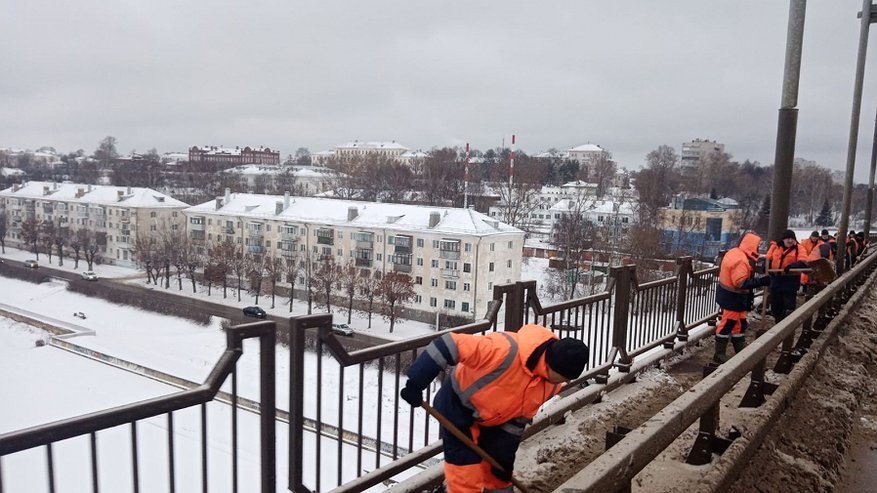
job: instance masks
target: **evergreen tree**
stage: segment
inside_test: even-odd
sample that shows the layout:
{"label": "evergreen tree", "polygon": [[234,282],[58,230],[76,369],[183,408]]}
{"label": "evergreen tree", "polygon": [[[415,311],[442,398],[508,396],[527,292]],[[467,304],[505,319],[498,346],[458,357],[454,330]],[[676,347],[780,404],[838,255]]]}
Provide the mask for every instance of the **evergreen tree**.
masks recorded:
{"label": "evergreen tree", "polygon": [[824,227],[834,225],[833,216],[831,206],[828,200],[826,199],[823,204],[822,208],[816,220],[816,225]]}

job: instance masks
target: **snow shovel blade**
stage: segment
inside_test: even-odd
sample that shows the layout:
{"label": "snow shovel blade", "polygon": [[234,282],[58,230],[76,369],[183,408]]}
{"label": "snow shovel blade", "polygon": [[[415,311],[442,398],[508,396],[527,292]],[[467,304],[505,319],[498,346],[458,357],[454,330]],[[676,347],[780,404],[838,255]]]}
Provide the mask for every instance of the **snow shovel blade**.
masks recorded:
{"label": "snow shovel blade", "polygon": [[808,267],[812,269],[811,277],[819,284],[828,284],[832,282],[836,279],[836,273],[830,261],[824,257],[819,259],[808,262]]}

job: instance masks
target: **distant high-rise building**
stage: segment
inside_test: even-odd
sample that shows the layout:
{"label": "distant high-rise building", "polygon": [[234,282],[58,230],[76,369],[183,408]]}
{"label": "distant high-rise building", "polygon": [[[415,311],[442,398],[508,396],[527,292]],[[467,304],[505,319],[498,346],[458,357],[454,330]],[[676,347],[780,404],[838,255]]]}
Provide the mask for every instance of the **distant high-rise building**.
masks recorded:
{"label": "distant high-rise building", "polygon": [[680,163],[680,167],[684,175],[689,171],[697,169],[702,159],[714,152],[724,152],[725,147],[724,144],[704,139],[693,139],[695,140],[683,143],[681,148]]}

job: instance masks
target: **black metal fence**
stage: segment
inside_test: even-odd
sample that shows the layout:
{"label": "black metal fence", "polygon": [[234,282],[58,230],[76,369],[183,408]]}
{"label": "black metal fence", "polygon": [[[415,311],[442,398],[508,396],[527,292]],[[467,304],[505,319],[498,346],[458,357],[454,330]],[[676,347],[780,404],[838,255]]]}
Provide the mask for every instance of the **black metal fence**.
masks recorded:
{"label": "black metal fence", "polygon": [[[718,267],[693,272],[691,257],[679,258],[676,276],[643,284],[637,283],[635,266],[612,267],[607,291],[578,299],[547,305],[540,303],[535,280],[494,287],[492,304],[484,320],[416,338],[348,352],[331,330],[332,315],[310,315],[290,319],[290,424],[288,488],[295,492],[355,492],[392,482],[394,478],[410,475],[435,462],[441,451],[437,425],[419,408],[413,409],[398,398],[407,366],[429,342],[447,332],[482,333],[499,330],[516,330],[526,323],[541,323],[562,337],[575,337],[587,343],[592,357],[584,374],[570,385],[584,385],[591,379],[604,383],[612,368],[628,372],[635,357],[660,346],[672,347],[676,340],[688,340],[688,330],[718,316],[714,298]],[[306,347],[306,332],[317,331],[316,350]],[[427,400],[437,388],[429,388]]]}
{"label": "black metal fence", "polygon": [[[276,488],[275,403],[275,322],[256,322],[226,329],[227,339],[226,349],[204,383],[197,388],[0,435],[0,492],[4,491],[4,471],[16,472],[18,456],[32,454],[40,447],[44,450],[45,476],[16,477],[16,491],[69,491],[74,488],[99,492],[102,486],[105,491],[205,491],[212,490],[237,491],[243,482],[245,491],[273,492]],[[258,418],[258,441],[247,461],[249,466],[254,456],[259,467],[248,467],[244,478],[241,472],[241,441],[250,439],[249,430],[239,431],[237,375],[237,362],[243,353],[243,341],[252,338],[260,341],[259,389],[261,406]],[[107,474],[101,474],[100,466],[128,469],[130,481],[127,485],[119,484],[119,474],[112,474],[113,481],[106,481]],[[218,428],[207,420],[220,419],[229,424],[229,435],[217,438],[208,433]],[[230,406],[214,403],[214,399],[230,378]],[[215,450],[216,442],[223,444],[229,452],[228,462],[216,464]],[[69,467],[84,462],[83,468]],[[26,461],[33,465],[32,455]]]}

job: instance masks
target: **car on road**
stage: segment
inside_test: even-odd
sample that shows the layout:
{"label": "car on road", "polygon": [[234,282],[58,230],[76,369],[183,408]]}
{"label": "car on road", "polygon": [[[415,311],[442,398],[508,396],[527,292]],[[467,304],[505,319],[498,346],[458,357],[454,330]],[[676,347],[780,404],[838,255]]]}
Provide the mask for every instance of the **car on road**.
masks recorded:
{"label": "car on road", "polygon": [[257,306],[249,306],[242,309],[244,316],[262,319],[264,319],[267,317],[267,313],[261,308]]}
{"label": "car on road", "polygon": [[30,268],[38,268],[38,263],[36,260],[30,259],[25,261],[24,262],[24,266]]}
{"label": "car on road", "polygon": [[96,273],[92,271],[86,271],[81,273],[81,276],[83,280],[93,281],[97,281],[98,277]]}
{"label": "car on road", "polygon": [[346,324],[332,324],[332,331],[337,334],[350,337],[354,336],[354,331]]}

